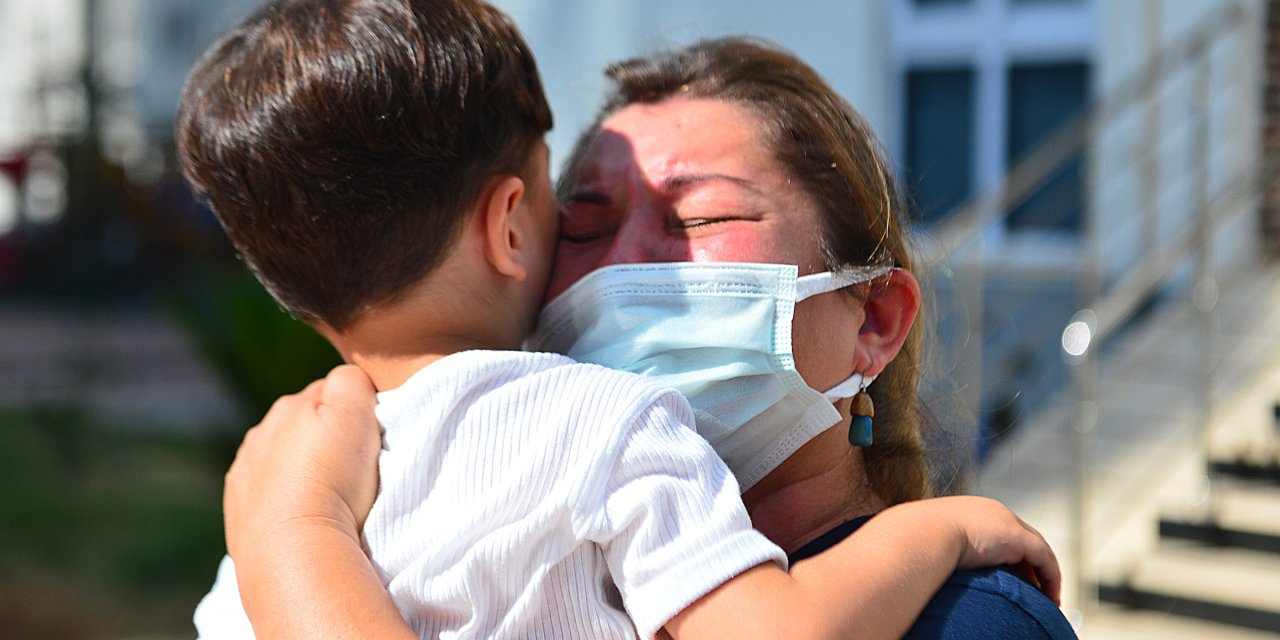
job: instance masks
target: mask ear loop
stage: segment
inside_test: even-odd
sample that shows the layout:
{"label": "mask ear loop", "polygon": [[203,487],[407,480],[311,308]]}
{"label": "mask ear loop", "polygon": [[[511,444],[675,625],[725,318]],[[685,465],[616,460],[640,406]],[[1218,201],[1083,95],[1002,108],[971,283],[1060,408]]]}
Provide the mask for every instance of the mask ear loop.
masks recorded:
{"label": "mask ear loop", "polygon": [[870,446],[873,442],[873,435],[872,426],[874,415],[874,405],[871,397],[866,392],[866,372],[872,368],[875,362],[871,362],[862,373],[863,380],[857,393],[852,400],[852,414],[848,437],[850,445],[861,447]]}

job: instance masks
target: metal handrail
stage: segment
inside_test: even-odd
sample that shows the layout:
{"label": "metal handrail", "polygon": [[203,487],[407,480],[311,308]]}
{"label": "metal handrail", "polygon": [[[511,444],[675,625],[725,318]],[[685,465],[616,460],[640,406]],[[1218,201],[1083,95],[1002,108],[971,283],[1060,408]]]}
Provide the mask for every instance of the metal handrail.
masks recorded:
{"label": "metal handrail", "polygon": [[1112,93],[1094,99],[1013,163],[1005,177],[973,196],[929,231],[931,241],[926,247],[925,263],[932,265],[945,264],[963,248],[978,239],[984,231],[1007,217],[1012,209],[1023,202],[1043,181],[1091,142],[1101,123],[1109,122],[1126,109],[1147,98],[1159,88],[1159,79],[1166,77],[1202,55],[1222,35],[1238,25],[1243,16],[1243,8],[1233,1],[1220,9],[1197,29],[1181,37],[1158,51],[1146,62],[1122,81]]}
{"label": "metal handrail", "polygon": [[[1070,420],[1075,437],[1072,444],[1076,465],[1073,516],[1079,529],[1072,542],[1077,579],[1085,572],[1090,554],[1086,532],[1090,520],[1087,508],[1094,434],[1099,418],[1098,359],[1101,345],[1137,314],[1142,304],[1162,286],[1176,278],[1179,268],[1199,252],[1206,250],[1216,231],[1251,209],[1247,202],[1258,198],[1263,186],[1280,179],[1280,156],[1274,155],[1256,164],[1219,191],[1204,208],[1203,223],[1190,228],[1106,293],[1097,297],[1074,314],[1062,333],[1062,352],[1072,371],[1074,402]],[[1193,309],[1203,317],[1201,346],[1207,352],[1198,359],[1203,365],[1198,369],[1205,378],[1196,385],[1205,396],[1198,402],[1203,452],[1212,426],[1211,420],[1214,350],[1213,332],[1216,325],[1216,282],[1202,274],[1197,277],[1192,297]],[[1089,600],[1084,585],[1076,583],[1077,602]],[[1212,490],[1213,483],[1210,478],[1205,490]]]}
{"label": "metal handrail", "polygon": [[[1095,598],[1086,585],[1090,566],[1088,530],[1091,521],[1088,502],[1095,428],[1098,423],[1098,346],[1138,313],[1145,302],[1176,277],[1183,263],[1196,259],[1193,304],[1203,319],[1205,362],[1214,361],[1213,329],[1216,325],[1216,288],[1210,252],[1215,232],[1250,208],[1242,205],[1280,174],[1280,158],[1251,162],[1213,195],[1208,186],[1210,63],[1214,45],[1242,28],[1250,13],[1242,3],[1232,2],[1215,11],[1195,29],[1154,50],[1139,68],[1115,85],[1117,89],[1096,98],[1016,162],[1003,179],[980,192],[927,232],[924,263],[936,268],[947,264],[972,245],[975,257],[963,265],[968,299],[982,299],[988,262],[983,259],[985,232],[1005,219],[1046,180],[1097,141],[1101,132],[1128,110],[1156,96],[1169,76],[1191,68],[1198,101],[1190,120],[1199,163],[1191,169],[1196,202],[1196,223],[1160,248],[1147,241],[1135,265],[1118,281],[1103,291],[1101,233],[1087,233],[1089,258],[1082,272],[1082,287],[1087,299],[1062,334],[1062,350],[1071,368],[1075,402],[1072,414],[1074,464],[1074,583],[1075,601],[1082,610],[1091,606]],[[979,343],[966,348],[963,374],[974,412],[981,408],[982,305],[972,308],[971,324]],[[1207,430],[1212,406],[1213,367],[1201,366],[1199,412]],[[1155,162],[1156,144],[1148,135],[1138,155],[1143,163]],[[1154,188],[1153,167],[1143,166],[1144,187]],[[1144,208],[1155,208],[1150,191],[1144,193]],[[1087,215],[1088,224],[1097,224],[1096,215]]]}
{"label": "metal handrail", "polygon": [[[1095,317],[1090,334],[1090,343],[1095,345],[1104,341],[1136,314],[1142,304],[1175,274],[1176,269],[1198,249],[1198,228],[1190,227],[1163,249],[1153,255],[1125,278],[1113,285],[1110,291],[1098,297],[1083,307],[1092,310]],[[1245,197],[1258,195],[1264,185],[1280,176],[1280,158],[1272,157],[1239,175],[1210,201],[1208,210],[1222,213],[1210,215],[1208,232],[1210,236],[1246,208],[1238,206]]]}
{"label": "metal handrail", "polygon": [[[1211,252],[1216,231],[1247,208],[1240,201],[1259,195],[1264,185],[1276,177],[1280,161],[1274,157],[1251,163],[1215,194],[1210,195],[1208,183],[1212,92],[1208,53],[1222,24],[1218,22],[1190,39],[1199,56],[1177,64],[1195,63],[1194,156],[1200,160],[1194,171],[1195,223],[1161,251],[1145,251],[1131,274],[1105,292],[1099,290],[1074,316],[1062,333],[1062,352],[1071,369],[1075,402],[1072,413],[1072,451],[1076,472],[1073,484],[1075,530],[1072,543],[1075,569],[1073,589],[1081,610],[1092,605],[1097,595],[1085,576],[1092,573],[1089,500],[1091,496],[1092,460],[1099,417],[1099,345],[1136,315],[1142,304],[1175,276],[1179,267],[1190,259],[1196,260],[1191,302],[1200,317],[1201,343],[1198,411],[1202,454],[1207,454],[1208,437],[1212,429],[1214,372],[1216,359],[1217,287]],[[1234,28],[1247,17],[1242,5],[1232,4],[1222,15],[1230,17],[1224,28]],[[1144,88],[1151,92],[1158,86],[1153,80]],[[1206,485],[1212,498],[1212,480],[1206,476]],[[1154,61],[1168,64],[1158,53]]]}

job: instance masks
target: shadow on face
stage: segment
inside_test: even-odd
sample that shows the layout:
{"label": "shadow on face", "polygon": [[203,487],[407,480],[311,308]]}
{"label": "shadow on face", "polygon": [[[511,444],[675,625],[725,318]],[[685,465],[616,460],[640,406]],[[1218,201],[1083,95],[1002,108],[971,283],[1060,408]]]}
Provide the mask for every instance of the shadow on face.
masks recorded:
{"label": "shadow on face", "polygon": [[818,216],[812,200],[770,154],[759,135],[765,125],[759,116],[735,104],[720,100],[674,98],[655,104],[631,104],[604,121],[599,131],[584,144],[561,189],[562,218],[557,260],[548,294],[548,300],[594,269],[613,264],[692,261],[701,262],[757,262],[799,265],[802,274],[821,270]]}

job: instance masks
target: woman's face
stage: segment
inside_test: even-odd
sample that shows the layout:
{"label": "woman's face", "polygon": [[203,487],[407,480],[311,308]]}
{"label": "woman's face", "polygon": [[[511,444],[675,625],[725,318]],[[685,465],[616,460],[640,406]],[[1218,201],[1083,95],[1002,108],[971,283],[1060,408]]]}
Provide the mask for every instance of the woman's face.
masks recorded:
{"label": "woman's face", "polygon": [[[560,240],[548,295],[550,299],[593,270],[610,264],[689,261],[706,262],[724,261],[796,264],[801,275],[825,270],[819,252],[820,223],[813,200],[767,150],[758,133],[765,127],[763,119],[741,106],[720,100],[675,98],[660,103],[631,105],[609,118],[584,153],[564,196]],[[811,386],[823,391],[857,371],[853,353],[858,329],[862,323],[862,304],[851,295],[819,295],[797,305],[793,339],[797,368]]]}

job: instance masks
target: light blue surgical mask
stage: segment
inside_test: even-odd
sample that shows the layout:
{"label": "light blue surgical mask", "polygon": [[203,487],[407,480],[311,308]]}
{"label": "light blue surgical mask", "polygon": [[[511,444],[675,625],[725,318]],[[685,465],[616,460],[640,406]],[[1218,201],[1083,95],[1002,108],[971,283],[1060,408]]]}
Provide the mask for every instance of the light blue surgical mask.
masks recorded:
{"label": "light blue surgical mask", "polygon": [[810,388],[796,371],[792,347],[792,322],[797,301],[874,279],[891,271],[891,264],[859,267],[798,277],[797,266],[753,263],[688,262],[611,265],[588,274],[545,307],[534,335],[525,344],[531,350],[562,353],[580,361],[636,373],[681,391],[693,406],[698,433],[708,440],[735,475],[745,492],[804,444],[842,419],[832,401],[852,396],[872,381],[856,373],[824,393]]}

